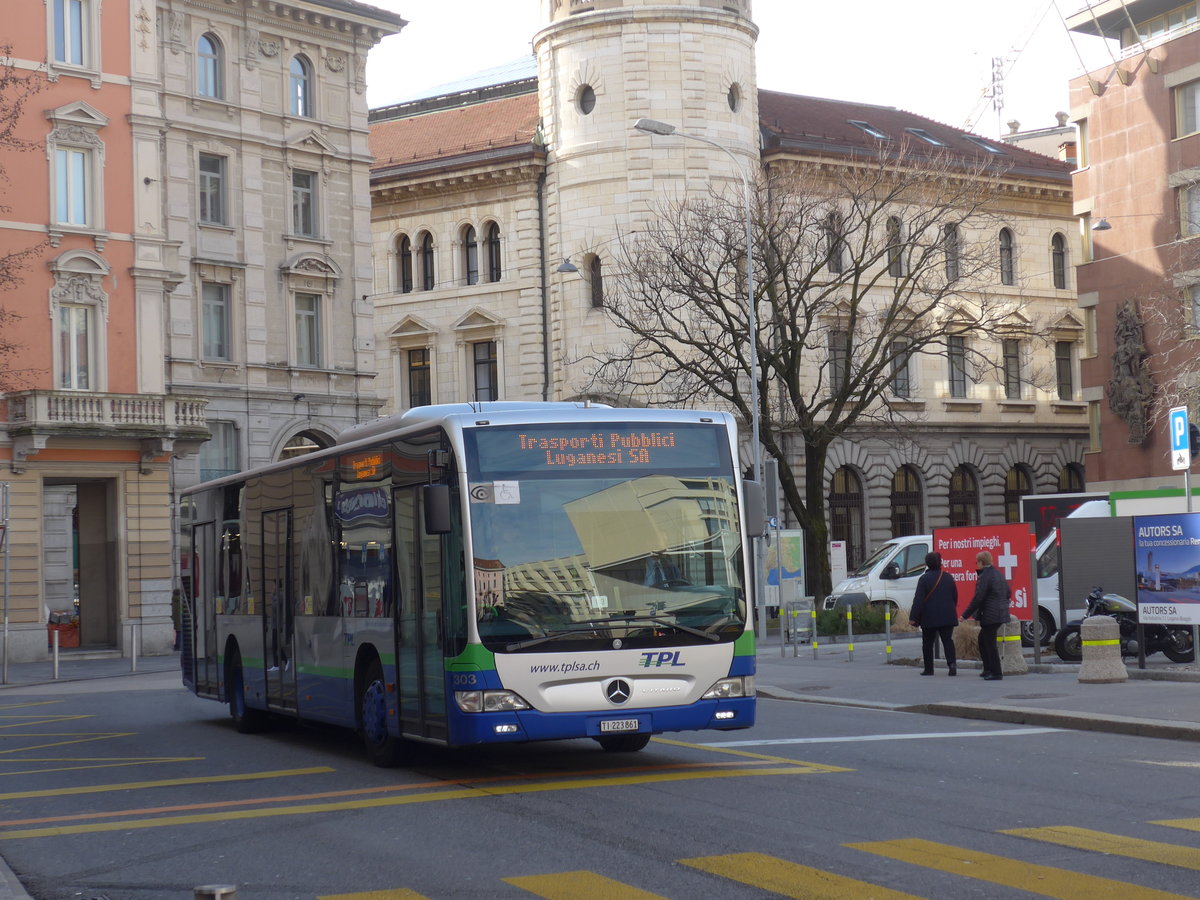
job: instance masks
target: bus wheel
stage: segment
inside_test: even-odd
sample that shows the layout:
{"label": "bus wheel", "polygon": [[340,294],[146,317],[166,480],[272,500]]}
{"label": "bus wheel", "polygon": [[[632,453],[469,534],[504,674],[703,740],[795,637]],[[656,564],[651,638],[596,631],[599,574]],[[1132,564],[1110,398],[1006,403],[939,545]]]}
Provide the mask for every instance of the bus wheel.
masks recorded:
{"label": "bus wheel", "polygon": [[381,663],[376,658],[368,667],[363,681],[358,705],[360,718],[361,732],[368,758],[375,765],[381,767],[391,767],[398,764],[402,755],[402,741],[388,732],[388,721],[386,691]]}
{"label": "bus wheel", "polygon": [[245,700],[244,676],[240,652],[235,645],[226,660],[226,691],[230,712],[235,728],[239,733],[248,734],[261,731],[266,723],[267,717],[264,711],[248,707]]}
{"label": "bus wheel", "polygon": [[637,752],[646,747],[650,740],[650,734],[622,734],[618,735],[607,735],[594,738],[606,752]]}

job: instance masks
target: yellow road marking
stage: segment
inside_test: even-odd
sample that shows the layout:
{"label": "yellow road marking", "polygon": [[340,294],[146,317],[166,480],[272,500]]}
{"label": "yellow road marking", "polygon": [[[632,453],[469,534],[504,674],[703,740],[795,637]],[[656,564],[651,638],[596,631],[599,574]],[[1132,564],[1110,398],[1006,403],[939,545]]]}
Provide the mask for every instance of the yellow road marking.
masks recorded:
{"label": "yellow road marking", "polygon": [[[538,773],[410,783],[307,793],[287,796],[253,797],[241,799],[145,808],[133,808],[26,819],[0,820],[0,827],[74,821],[84,821],[121,816],[147,815],[206,809],[221,809],[341,797],[356,797],[446,787],[534,780],[544,778],[544,774]],[[246,775],[211,778],[179,779],[107,786],[97,789],[114,790],[227,780],[243,780],[297,774],[332,772],[328,767],[306,770],[292,770],[279,773],[251,773]],[[610,775],[616,772],[624,773],[725,767],[735,765],[732,761],[694,764],[612,769],[585,770],[574,773],[576,778],[585,775]],[[53,795],[59,791],[28,792],[29,796]],[[89,792],[85,787],[71,792]],[[0,801],[6,796],[17,797],[21,795],[0,795]]]}
{"label": "yellow road marking", "polygon": [[502,880],[547,900],[662,900],[661,896],[622,883],[588,871],[575,871],[548,875],[507,878]]}
{"label": "yellow road marking", "polygon": [[424,895],[405,889],[397,889],[393,890],[373,891],[361,893],[330,895],[319,896],[317,900],[428,900]]}
{"label": "yellow road marking", "polygon": [[762,854],[750,852],[678,860],[682,864],[732,880],[797,900],[820,897],[824,900],[912,900],[916,896]]}
{"label": "yellow road marking", "polygon": [[[16,716],[0,716],[0,729],[14,728],[22,725],[27,726],[66,722],[92,718],[91,714],[59,715],[43,715],[37,716],[30,715]],[[2,737],[9,737],[6,732]],[[14,720],[9,722],[4,720]]]}
{"label": "yellow road marking", "polygon": [[94,733],[86,735],[68,733],[64,734],[43,733],[39,734],[4,734],[5,743],[16,737],[42,738],[53,737],[72,738],[68,740],[52,741],[9,748],[0,751],[0,755],[23,753],[39,750],[94,742],[119,738],[136,736],[136,732],[114,732],[110,733]]}
{"label": "yellow road marking", "polygon": [[219,776],[204,776],[148,781],[60,788],[4,793],[0,793],[0,801],[40,797],[63,796],[133,790],[149,788],[242,781],[329,773],[336,771],[331,767],[324,767],[278,770]]}
{"label": "yellow road marking", "polygon": [[1026,828],[1006,830],[1002,833],[1084,850],[1120,856],[1200,871],[1200,849],[1163,843],[1068,826],[1056,827]]}
{"label": "yellow road marking", "polygon": [[9,704],[0,704],[0,710],[23,709],[44,706],[60,705],[65,701],[61,700],[29,700],[25,701],[19,701]]}
{"label": "yellow road marking", "polygon": [[219,813],[123,820],[105,823],[82,824],[69,826],[0,831],[0,840],[6,840],[223,822],[387,807],[430,802],[602,787],[626,786],[716,778],[821,773],[823,769],[793,765],[779,768],[729,769],[634,775],[611,778],[566,779],[530,785],[479,786],[465,789],[435,791],[399,797],[374,798],[319,804],[305,804],[249,810],[235,810]]}
{"label": "yellow road marking", "polygon": [[836,766],[811,763],[788,758],[723,747],[681,741],[656,737],[651,741],[667,745],[702,750],[771,762],[803,766],[808,767],[815,771],[828,772],[852,772],[856,770]]}
{"label": "yellow road marking", "polygon": [[[0,773],[0,777],[35,774],[45,774],[59,772],[134,766],[170,762],[202,761],[205,757],[165,757],[163,758],[115,758],[111,761],[102,761],[98,762],[94,759],[86,759],[78,761],[86,764],[10,770]],[[61,762],[65,760],[50,758],[40,759],[31,757],[30,759],[10,760],[10,762],[32,763],[41,762]]]}
{"label": "yellow road marking", "polygon": [[1152,824],[1191,831],[1200,831],[1200,818],[1186,818],[1182,819],[1164,820],[1153,821],[1148,824]]}
{"label": "yellow road marking", "polygon": [[891,841],[849,844],[845,846],[915,865],[1015,888],[1033,894],[1069,900],[1179,900],[1182,896],[1077,872],[1039,865],[919,839],[903,839]]}

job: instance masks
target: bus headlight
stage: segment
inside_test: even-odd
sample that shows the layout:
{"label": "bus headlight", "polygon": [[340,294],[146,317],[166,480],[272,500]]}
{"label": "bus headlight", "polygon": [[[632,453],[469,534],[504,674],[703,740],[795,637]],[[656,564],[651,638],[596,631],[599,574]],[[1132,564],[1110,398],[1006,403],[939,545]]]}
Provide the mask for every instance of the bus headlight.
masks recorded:
{"label": "bus headlight", "polygon": [[455,691],[455,700],[460,710],[467,713],[486,712],[502,712],[529,709],[530,705],[518,695],[510,691],[504,690],[489,690],[485,691]]}
{"label": "bus headlight", "polygon": [[754,696],[755,692],[754,676],[743,676],[722,679],[715,683],[708,691],[703,694],[702,699],[724,699]]}

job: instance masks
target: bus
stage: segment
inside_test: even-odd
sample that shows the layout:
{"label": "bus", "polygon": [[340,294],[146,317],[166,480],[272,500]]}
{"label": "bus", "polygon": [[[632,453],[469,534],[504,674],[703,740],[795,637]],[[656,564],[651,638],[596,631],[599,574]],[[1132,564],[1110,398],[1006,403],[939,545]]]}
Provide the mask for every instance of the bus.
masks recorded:
{"label": "bus", "polygon": [[745,523],[763,521],[762,488],[738,477],[736,424],[728,413],[613,408],[593,404],[491,402],[420,407],[346,429],[331,447],[198,485],[181,493],[180,544],[184,564],[183,683],[198,696],[226,703],[237,731],[256,732],[275,716],[355,728],[375,765],[397,765],[417,742],[448,747],[592,737],[606,751],[635,752],[661,731],[750,728],[755,718],[755,645],[746,596],[751,574]]}

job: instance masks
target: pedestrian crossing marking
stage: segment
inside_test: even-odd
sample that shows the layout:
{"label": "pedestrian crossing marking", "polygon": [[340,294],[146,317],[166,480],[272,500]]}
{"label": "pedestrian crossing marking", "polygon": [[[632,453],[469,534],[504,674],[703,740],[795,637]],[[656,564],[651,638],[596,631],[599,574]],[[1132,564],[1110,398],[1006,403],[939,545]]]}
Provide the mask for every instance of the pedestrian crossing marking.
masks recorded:
{"label": "pedestrian crossing marking", "polygon": [[318,896],[317,900],[429,900],[424,895],[405,889],[373,891],[368,892]]}
{"label": "pedestrian crossing marking", "polygon": [[915,900],[913,895],[755,852],[748,852],[678,860],[679,863],[789,898],[821,898],[825,900]]}
{"label": "pedestrian crossing marking", "polygon": [[1122,836],[1081,828],[1065,826],[1026,828],[1006,830],[1000,833],[1091,851],[1195,870],[1200,870],[1200,849]]}
{"label": "pedestrian crossing marking", "polygon": [[625,884],[589,871],[574,871],[556,874],[507,878],[502,880],[547,900],[665,900],[661,896]]}
{"label": "pedestrian crossing marking", "polygon": [[1178,900],[1185,895],[1174,894],[1078,872],[1040,865],[920,839],[901,840],[848,844],[844,846],[919,866],[1009,887],[1033,894],[1067,900]]}

